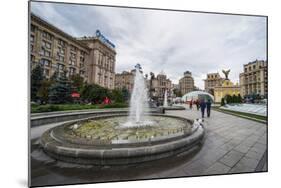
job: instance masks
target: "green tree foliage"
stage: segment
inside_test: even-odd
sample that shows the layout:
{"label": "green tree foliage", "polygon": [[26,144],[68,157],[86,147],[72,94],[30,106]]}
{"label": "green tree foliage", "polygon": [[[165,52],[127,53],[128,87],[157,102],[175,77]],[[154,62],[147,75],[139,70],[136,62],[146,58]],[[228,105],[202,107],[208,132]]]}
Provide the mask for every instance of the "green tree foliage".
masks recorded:
{"label": "green tree foliage", "polygon": [[111,96],[113,101],[119,103],[120,103],[124,102],[124,98],[122,90],[118,89],[113,89],[115,90],[112,90]]}
{"label": "green tree foliage", "polygon": [[232,103],[233,103],[233,99],[231,95],[226,95],[225,97],[227,104]]}
{"label": "green tree foliage", "polygon": [[59,75],[55,75],[55,77],[53,77],[53,82],[51,86],[50,87],[49,98],[49,102],[55,104],[57,104],[68,103],[72,101],[71,94],[71,86],[70,82],[67,78],[66,76],[66,72],[64,72]]}
{"label": "green tree foliage", "polygon": [[35,101],[39,99],[38,98],[37,94],[39,90],[40,86],[41,87],[43,79],[44,79],[43,73],[43,69],[41,65],[38,65],[32,70],[31,75],[31,101]]}
{"label": "green tree foliage", "polygon": [[242,98],[240,94],[239,93],[237,98],[238,98],[237,102],[238,100],[238,103],[242,103]]}
{"label": "green tree foliage", "polygon": [[128,88],[127,90],[124,86],[122,89],[123,101],[124,102],[131,100],[130,99],[130,94],[128,90]]}
{"label": "green tree foliage", "polygon": [[225,99],[223,97],[221,100],[221,106],[225,106]]}
{"label": "green tree foliage", "polygon": [[238,103],[238,97],[234,94],[232,97],[232,103]]}
{"label": "green tree foliage", "polygon": [[107,97],[112,98],[109,90],[100,86],[96,84],[85,84],[84,88],[83,88],[81,93],[82,95],[82,100],[87,101],[85,102],[100,103],[105,99],[103,98]]}
{"label": "green tree foliage", "polygon": [[84,85],[84,78],[79,75],[80,74],[74,74],[76,75],[72,75],[70,78],[71,84],[73,91],[76,91],[80,93],[82,92]]}
{"label": "green tree foliage", "polygon": [[40,99],[41,103],[46,104],[48,102],[49,98],[49,90],[52,83],[50,80],[46,80],[46,79],[42,81],[41,86],[38,91],[37,94],[38,98]]}

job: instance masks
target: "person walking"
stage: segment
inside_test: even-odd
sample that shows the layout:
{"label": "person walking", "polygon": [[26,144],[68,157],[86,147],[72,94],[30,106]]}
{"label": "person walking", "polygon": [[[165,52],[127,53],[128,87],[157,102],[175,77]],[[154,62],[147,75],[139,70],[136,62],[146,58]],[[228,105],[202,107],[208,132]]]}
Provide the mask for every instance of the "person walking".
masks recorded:
{"label": "person walking", "polygon": [[207,113],[207,117],[210,117],[211,107],[211,101],[209,98],[207,102],[206,101]]}
{"label": "person walking", "polygon": [[198,112],[199,110],[199,102],[198,98],[195,102],[197,109]]}
{"label": "person walking", "polygon": [[192,110],[193,100],[191,100],[189,105],[190,109],[191,110]]}
{"label": "person walking", "polygon": [[201,99],[200,102],[200,106],[202,118],[204,118],[205,109],[206,107],[206,103],[204,99]]}

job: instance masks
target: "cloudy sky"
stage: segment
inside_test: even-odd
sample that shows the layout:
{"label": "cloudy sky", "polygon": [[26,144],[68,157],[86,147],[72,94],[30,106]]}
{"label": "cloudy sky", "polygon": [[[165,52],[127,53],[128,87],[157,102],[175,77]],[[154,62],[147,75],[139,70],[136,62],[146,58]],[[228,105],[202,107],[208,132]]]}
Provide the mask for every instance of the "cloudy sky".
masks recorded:
{"label": "cloudy sky", "polygon": [[191,71],[195,81],[195,85],[203,89],[204,85],[203,79],[205,79],[207,73],[218,72],[223,76],[221,69],[232,69],[229,76],[232,81],[239,82],[239,74],[243,69],[243,64],[259,59],[266,60],[266,18],[260,17],[213,14],[184,12],[151,10],[107,7],[79,5],[31,2],[31,11],[74,37],[93,36],[98,28],[109,40],[115,44],[117,53],[116,60],[116,72],[121,72],[124,70],[131,70],[136,63],[140,63],[145,73],[153,71],[156,75],[162,71],[175,83],[183,76],[183,72],[187,70]]}

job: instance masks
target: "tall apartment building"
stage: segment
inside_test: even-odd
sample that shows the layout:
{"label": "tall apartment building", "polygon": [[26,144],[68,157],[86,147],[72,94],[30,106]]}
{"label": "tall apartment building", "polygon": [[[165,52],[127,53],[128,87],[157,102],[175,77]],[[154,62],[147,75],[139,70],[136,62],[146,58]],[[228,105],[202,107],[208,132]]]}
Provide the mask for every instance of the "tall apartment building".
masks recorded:
{"label": "tall apartment building", "polygon": [[45,77],[50,78],[55,71],[61,72],[66,71],[68,76],[79,74],[82,78],[89,83],[94,83],[110,89],[114,89],[115,63],[115,57],[116,53],[114,49],[110,47],[100,40],[99,37],[94,37],[90,39],[86,38],[79,40],[71,36],[48,22],[32,13],[31,12],[30,35],[30,53],[31,69],[33,69],[36,65],[41,64],[43,67]]}
{"label": "tall apartment building", "polygon": [[192,76],[192,73],[190,71],[186,71],[185,73],[184,71],[184,75],[179,81],[179,86],[181,94],[183,95],[189,92],[194,91],[194,80]]}
{"label": "tall apartment building", "polygon": [[130,92],[128,93],[132,93],[134,84],[134,71],[136,70],[133,70],[129,72],[128,71],[124,71],[121,73],[119,73],[115,74],[115,88],[117,89],[121,89],[125,88]]}
{"label": "tall apartment building", "polygon": [[243,66],[244,70],[244,72],[240,74],[240,78],[241,96],[243,97],[255,94],[256,95],[267,98],[268,92],[268,86],[267,67],[267,61],[261,60],[256,60],[248,63]]}
{"label": "tall apartment building", "polygon": [[221,86],[223,81],[223,79],[220,75],[219,73],[209,73],[208,72],[207,77],[204,81],[205,89],[205,91],[213,95],[214,95],[214,88],[217,86]]}

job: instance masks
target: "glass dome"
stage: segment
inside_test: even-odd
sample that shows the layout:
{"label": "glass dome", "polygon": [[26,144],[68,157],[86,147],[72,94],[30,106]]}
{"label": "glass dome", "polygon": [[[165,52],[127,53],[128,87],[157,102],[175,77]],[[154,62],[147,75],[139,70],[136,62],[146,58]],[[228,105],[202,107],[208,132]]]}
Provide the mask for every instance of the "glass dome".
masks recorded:
{"label": "glass dome", "polygon": [[193,92],[186,93],[186,94],[182,96],[182,101],[186,102],[187,101],[195,100],[204,98],[206,100],[211,99],[212,102],[214,102],[214,96],[206,92],[200,91],[191,91]]}

